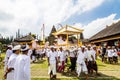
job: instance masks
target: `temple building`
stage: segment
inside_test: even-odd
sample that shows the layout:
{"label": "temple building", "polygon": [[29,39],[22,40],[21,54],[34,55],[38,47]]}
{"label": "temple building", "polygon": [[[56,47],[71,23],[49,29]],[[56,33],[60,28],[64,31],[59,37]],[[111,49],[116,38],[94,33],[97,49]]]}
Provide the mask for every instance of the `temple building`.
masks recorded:
{"label": "temple building", "polygon": [[120,48],[120,21],[118,21],[118,22],[113,24],[109,26],[106,26],[106,28],[96,34],[90,38],[90,42],[93,43],[94,43],[98,45],[112,46],[119,46]]}
{"label": "temple building", "polygon": [[13,41],[16,42],[17,42],[21,44],[27,44],[25,43],[30,44],[32,43],[32,40],[34,40],[34,37],[31,36],[33,35],[28,35],[24,36],[20,38],[17,38]]}

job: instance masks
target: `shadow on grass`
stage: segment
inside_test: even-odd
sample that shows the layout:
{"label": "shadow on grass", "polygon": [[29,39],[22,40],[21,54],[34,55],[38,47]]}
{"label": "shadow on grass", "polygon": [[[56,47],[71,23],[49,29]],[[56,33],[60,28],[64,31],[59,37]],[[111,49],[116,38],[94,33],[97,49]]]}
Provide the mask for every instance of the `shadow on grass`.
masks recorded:
{"label": "shadow on grass", "polygon": [[120,63],[114,64],[116,63],[112,63],[110,64],[109,62],[105,62],[105,64],[114,65],[120,65]]}
{"label": "shadow on grass", "polygon": [[[89,73],[88,77],[89,75],[89,80],[120,80],[120,79],[119,79],[115,77],[104,74],[99,72],[97,76],[95,72],[94,71],[94,75],[90,75]],[[82,72],[79,78],[77,78],[77,74],[74,72],[65,72],[60,74],[62,74],[62,75],[67,77],[69,77],[65,79],[70,80],[85,80],[85,74],[83,73]],[[64,79],[59,79],[62,80]],[[104,66],[103,64],[102,66]]]}
{"label": "shadow on grass", "polygon": [[[111,78],[89,78],[89,80],[120,80],[120,79],[114,78],[115,77]],[[52,79],[55,80],[85,80],[85,78],[58,78],[56,79]],[[51,80],[48,78],[33,78],[30,80]]]}
{"label": "shadow on grass", "polygon": [[45,62],[47,60],[40,60],[38,61],[37,61],[31,64],[41,64]]}
{"label": "shadow on grass", "polygon": [[98,64],[98,66],[106,67],[106,65]]}
{"label": "shadow on grass", "polygon": [[[116,76],[115,78],[113,74],[113,76],[109,76],[109,74],[107,74],[107,75],[103,73],[99,73],[99,74],[100,75],[96,75],[94,71],[94,75],[92,76],[93,75],[89,75],[89,79],[90,78],[89,80],[116,80],[120,80],[120,79],[118,79]],[[77,74],[74,72],[65,72],[60,74],[63,74],[61,75],[68,77],[68,78],[67,80],[74,80],[72,79],[80,80],[85,80],[85,74],[81,73],[83,74],[81,74],[79,79],[78,78],[76,79]],[[102,63],[100,59],[99,60],[98,58],[97,63],[100,68],[108,67],[108,64],[110,63]],[[120,65],[120,63],[116,64],[109,64],[114,66],[115,65]],[[67,64],[66,68],[68,68],[70,65],[71,64]],[[70,79],[69,79],[70,76],[70,78],[72,77],[74,78]],[[98,71],[99,72],[99,68]],[[112,72],[111,71],[111,73],[112,73]]]}
{"label": "shadow on grass", "polygon": [[[117,64],[113,62],[110,64],[108,60],[108,58],[104,63],[105,64],[116,65],[120,65],[119,61],[120,63],[120,58],[118,58],[118,63]],[[101,63],[103,63],[101,60],[102,60],[101,58],[97,59],[98,65],[99,66],[105,66]]]}

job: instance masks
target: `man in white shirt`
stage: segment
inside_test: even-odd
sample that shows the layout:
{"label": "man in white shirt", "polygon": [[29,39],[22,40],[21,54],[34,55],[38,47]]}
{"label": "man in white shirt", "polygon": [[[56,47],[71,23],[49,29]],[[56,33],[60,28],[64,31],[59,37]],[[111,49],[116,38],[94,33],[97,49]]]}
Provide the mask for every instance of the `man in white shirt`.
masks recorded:
{"label": "man in white shirt", "polygon": [[13,52],[12,51],[12,47],[14,46],[11,45],[6,46],[8,47],[7,52],[6,50],[6,55],[4,61],[4,71],[6,71],[7,64],[9,59]]}
{"label": "man in white shirt", "polygon": [[96,61],[96,55],[97,51],[96,46],[93,46],[93,50],[92,51],[94,60],[93,65],[93,70],[97,71],[96,72],[96,75],[98,75],[98,69]]}
{"label": "man in white shirt", "polygon": [[22,54],[19,55],[16,59],[16,61],[14,67],[15,71],[14,72],[14,80],[31,80],[30,77],[30,57],[26,54],[28,54],[29,46],[27,45],[23,45],[21,48]]}
{"label": "man in white shirt", "polygon": [[50,48],[45,48],[45,56],[48,57],[48,53],[51,51]]}
{"label": "man in white shirt", "polygon": [[55,53],[57,56],[56,68],[57,72],[58,70],[59,63],[58,56],[58,49],[55,45],[54,48]]}
{"label": "man in white shirt", "polygon": [[87,64],[88,72],[89,73],[93,74],[93,63],[95,63],[93,51],[91,50],[91,46],[88,46],[88,50],[85,52],[87,52],[87,56],[88,64],[87,62],[88,66]]}
{"label": "man in white shirt", "polygon": [[12,45],[9,45],[7,50],[6,53],[7,60],[9,60],[9,59],[13,52],[12,51]]}
{"label": "man in white shirt", "polygon": [[32,52],[32,62],[35,63],[36,59],[36,49],[34,48]]}
{"label": "man in white shirt", "polygon": [[8,79],[6,80],[15,80],[14,77],[14,66],[17,56],[19,55],[21,46],[20,45],[16,45],[12,50],[13,50],[13,53],[10,57],[8,61],[6,72],[4,76],[6,78]]}
{"label": "man in white shirt", "polygon": [[41,50],[41,60],[43,60],[43,58],[44,58],[46,53],[46,49],[43,47]]}
{"label": "man in white shirt", "polygon": [[36,48],[36,58],[38,62],[40,57],[41,52],[42,51],[38,48],[37,50]]}
{"label": "man in white shirt", "polygon": [[112,59],[113,55],[112,51],[111,46],[108,46],[107,52],[108,56],[108,60],[110,64],[113,62],[113,57]]}
{"label": "man in white shirt", "polygon": [[118,56],[117,51],[115,47],[116,46],[112,46],[113,59],[113,61],[116,65],[118,62]]}
{"label": "man in white shirt", "polygon": [[77,76],[79,77],[82,70],[86,75],[86,80],[88,80],[88,72],[85,62],[86,58],[87,59],[86,55],[85,46],[82,46],[80,51],[78,51],[77,64]]}
{"label": "man in white shirt", "polygon": [[69,54],[70,58],[71,65],[70,66],[68,70],[71,69],[71,72],[75,71],[76,64],[76,60],[77,54],[75,51],[74,47],[72,46]]}
{"label": "man in white shirt", "polygon": [[67,56],[64,52],[62,47],[60,47],[60,51],[58,53],[58,58],[60,62],[61,65],[58,70],[59,72],[63,71],[64,73],[65,65],[66,56]]}
{"label": "man in white shirt", "polygon": [[49,51],[47,56],[48,58],[48,68],[49,66],[48,74],[50,74],[50,79],[56,79],[56,68],[57,56],[56,52],[54,50],[54,46],[51,46],[51,51]]}
{"label": "man in white shirt", "polygon": [[31,47],[28,52],[28,56],[32,59],[32,53],[33,51]]}

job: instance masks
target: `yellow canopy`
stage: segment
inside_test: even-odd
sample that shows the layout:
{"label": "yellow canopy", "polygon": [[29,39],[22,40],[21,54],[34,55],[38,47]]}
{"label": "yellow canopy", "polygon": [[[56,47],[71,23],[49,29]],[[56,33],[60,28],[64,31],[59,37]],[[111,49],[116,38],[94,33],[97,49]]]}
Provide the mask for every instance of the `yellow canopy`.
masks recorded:
{"label": "yellow canopy", "polygon": [[79,34],[83,32],[83,29],[79,29],[69,25],[67,25],[63,27],[54,33],[51,33],[56,36],[56,35],[65,34],[71,35],[74,34]]}
{"label": "yellow canopy", "polygon": [[[83,29],[81,29],[68,25],[65,26],[53,33],[51,33],[55,36],[63,34],[67,36],[66,41],[66,43],[62,43],[57,45],[60,46],[66,46],[68,49],[68,45],[69,46],[77,45],[78,46],[82,44],[79,40],[78,35],[83,32]],[[68,36],[71,35],[77,35],[77,40],[78,38],[77,43],[78,44],[70,44],[68,41]]]}

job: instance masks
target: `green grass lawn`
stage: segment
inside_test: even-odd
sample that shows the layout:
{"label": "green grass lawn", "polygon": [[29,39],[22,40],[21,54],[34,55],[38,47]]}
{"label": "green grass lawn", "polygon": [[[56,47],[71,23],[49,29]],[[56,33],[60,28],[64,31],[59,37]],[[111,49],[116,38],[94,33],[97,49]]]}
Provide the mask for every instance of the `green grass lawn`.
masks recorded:
{"label": "green grass lawn", "polygon": [[1,56],[2,60],[0,62],[0,80],[3,78],[4,70],[3,62],[2,61],[4,60],[5,54],[3,52]]}
{"label": "green grass lawn", "polygon": [[[91,80],[120,80],[120,79],[112,78],[103,78],[99,79],[98,78],[94,79],[88,79]],[[84,79],[72,78],[63,78],[59,79],[59,78],[56,80],[85,80],[85,77]],[[51,79],[45,78],[33,78],[30,80],[49,80]]]}
{"label": "green grass lawn", "polygon": [[[120,77],[120,64],[115,65],[115,64],[102,63],[100,59],[98,59],[97,62],[100,75],[100,76],[93,78],[95,77],[90,77],[91,80],[118,80],[119,77],[120,79],[119,75]],[[47,61],[41,61],[41,62],[34,64],[33,63],[31,67],[32,71],[31,69],[32,77],[33,77],[32,80],[49,80],[48,77],[49,79],[49,75],[47,73],[48,68],[47,70],[48,66],[47,68]],[[83,79],[85,78],[81,79],[76,78],[76,75],[74,75],[70,74],[72,75],[68,75],[67,71],[66,74],[57,73],[58,79],[59,80],[67,80],[65,79],[70,80],[74,80],[72,79],[77,80],[85,80]],[[85,77],[83,74],[82,77]],[[70,63],[69,61],[68,66]]]}
{"label": "green grass lawn", "polygon": [[[95,77],[91,77],[90,75],[90,80],[119,80],[120,78],[120,64],[115,65],[115,64],[102,63],[100,59],[98,59],[97,62],[98,66],[98,70],[100,74],[100,76]],[[47,61],[45,58],[44,60],[37,62],[33,64],[32,62],[31,66],[31,80],[49,80],[48,69]],[[58,79],[56,80],[85,80],[85,75],[81,75],[82,78],[76,78],[76,75],[75,75],[71,73],[67,72],[66,73],[67,69],[66,67],[65,72],[64,74],[58,73],[57,72],[57,77]],[[2,79],[3,73],[3,66],[1,66],[0,71],[0,80]],[[6,55],[2,54],[2,58]],[[70,62],[68,62],[68,65],[67,68],[70,64]]]}

